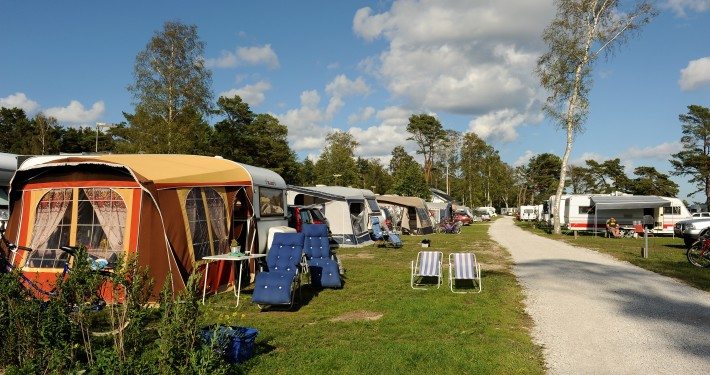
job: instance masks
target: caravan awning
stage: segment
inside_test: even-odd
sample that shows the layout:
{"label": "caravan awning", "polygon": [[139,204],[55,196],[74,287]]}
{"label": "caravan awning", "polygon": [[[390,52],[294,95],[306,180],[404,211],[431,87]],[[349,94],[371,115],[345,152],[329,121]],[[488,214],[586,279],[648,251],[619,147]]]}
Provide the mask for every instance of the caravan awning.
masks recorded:
{"label": "caravan awning", "polygon": [[672,202],[657,196],[590,196],[592,206],[596,207],[596,210],[603,210],[616,209],[620,210],[629,209],[633,209],[654,208],[670,206]]}

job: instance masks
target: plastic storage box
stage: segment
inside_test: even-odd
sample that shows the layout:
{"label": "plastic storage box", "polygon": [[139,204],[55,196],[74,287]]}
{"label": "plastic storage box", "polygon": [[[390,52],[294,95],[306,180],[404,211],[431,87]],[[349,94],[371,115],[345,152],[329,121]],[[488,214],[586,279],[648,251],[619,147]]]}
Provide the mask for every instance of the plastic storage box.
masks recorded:
{"label": "plastic storage box", "polygon": [[216,334],[215,350],[222,354],[227,362],[232,363],[240,363],[245,361],[252,357],[254,353],[254,343],[259,331],[254,328],[233,326],[220,326],[207,327],[202,329],[202,337],[206,345],[211,345],[213,340],[213,335]]}

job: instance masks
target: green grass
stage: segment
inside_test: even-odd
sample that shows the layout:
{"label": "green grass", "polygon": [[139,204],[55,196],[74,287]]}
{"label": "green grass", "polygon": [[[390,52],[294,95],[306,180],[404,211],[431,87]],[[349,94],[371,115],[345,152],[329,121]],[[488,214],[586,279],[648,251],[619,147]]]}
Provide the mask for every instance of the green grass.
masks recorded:
{"label": "green grass", "polygon": [[677,279],[699,289],[710,291],[710,270],[694,267],[688,262],[685,254],[686,250],[682,238],[667,236],[648,237],[649,257],[644,259],[641,255],[641,250],[644,245],[644,238],[608,238],[601,235],[596,236],[580,233],[576,239],[571,232],[560,235],[550,234],[549,228],[537,227],[534,223],[526,222],[517,222],[518,226],[539,235],[553,239],[559,240],[573,245],[596,250],[651,271]]}
{"label": "green grass", "polygon": [[[238,308],[234,307],[234,296],[229,292],[209,297],[206,307],[206,322],[255,327],[259,330],[256,355],[242,366],[249,374],[324,373],[355,374],[403,374],[412,373],[462,374],[497,373],[545,373],[541,348],[533,343],[530,337],[531,320],[524,312],[521,289],[512,273],[510,256],[487,236],[488,224],[477,223],[464,229],[460,235],[436,234],[425,236],[404,236],[404,248],[396,249],[372,246],[354,249],[339,249],[338,254],[347,270],[344,289],[313,291],[307,286],[303,288],[303,303],[291,311],[261,311],[250,303],[250,293],[247,289]],[[420,240],[430,238],[433,250],[442,250],[445,258],[453,251],[474,251],[482,264],[483,292],[479,294],[452,294],[445,279],[440,289],[414,291],[410,286],[410,263],[421,249]],[[444,263],[444,275],[448,277],[448,260]],[[363,318],[382,315],[377,321]]]}

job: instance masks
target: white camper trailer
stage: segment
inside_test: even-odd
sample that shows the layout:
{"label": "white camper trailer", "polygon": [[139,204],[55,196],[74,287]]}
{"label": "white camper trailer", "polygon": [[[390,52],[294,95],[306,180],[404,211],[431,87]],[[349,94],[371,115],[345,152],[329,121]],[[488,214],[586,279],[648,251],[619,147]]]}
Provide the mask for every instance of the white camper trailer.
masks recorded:
{"label": "white camper trailer", "polygon": [[675,223],[691,217],[690,213],[681,201],[677,198],[652,196],[616,195],[570,195],[566,201],[565,213],[566,229],[577,231],[606,230],[606,221],[613,216],[621,227],[625,226],[631,228],[640,226],[646,220],[654,222],[647,225],[654,234],[665,234],[672,235]]}
{"label": "white camper trailer", "polygon": [[[545,214],[545,219],[549,226],[554,225],[554,209],[556,202],[555,197],[557,196],[553,195],[548,199],[546,207],[547,211]],[[565,217],[566,217],[565,212],[567,200],[570,196],[570,195],[563,194],[561,197],[560,202],[559,214],[560,218],[560,225],[563,226],[566,224]]]}
{"label": "white camper trailer", "polygon": [[537,206],[529,205],[525,205],[527,206],[520,206],[519,212],[520,214],[520,220],[527,221],[537,220],[536,219],[538,214],[537,210],[538,210]]}

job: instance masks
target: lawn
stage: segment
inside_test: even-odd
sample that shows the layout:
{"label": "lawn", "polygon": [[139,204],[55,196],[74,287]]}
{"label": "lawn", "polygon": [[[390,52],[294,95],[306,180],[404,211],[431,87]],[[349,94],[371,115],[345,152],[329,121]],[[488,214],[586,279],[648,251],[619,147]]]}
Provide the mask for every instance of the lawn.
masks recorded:
{"label": "lawn", "polygon": [[677,279],[699,289],[710,291],[710,269],[703,269],[692,266],[687,260],[685,253],[686,249],[681,238],[675,238],[667,236],[648,237],[649,257],[644,259],[641,255],[641,250],[644,245],[644,238],[608,238],[601,235],[596,236],[580,233],[576,238],[571,232],[560,235],[551,234],[549,228],[539,226],[531,222],[517,222],[518,226],[539,235],[558,240],[574,245],[599,251],[648,270]]}
{"label": "lawn", "polygon": [[[404,236],[404,247],[397,249],[370,246],[362,248],[342,248],[337,251],[346,269],[345,288],[338,290],[313,290],[306,285],[302,290],[302,303],[292,311],[262,311],[250,303],[249,287],[244,291],[239,308],[234,308],[235,298],[230,292],[209,297],[205,306],[205,322],[254,327],[259,330],[255,356],[241,367],[250,374],[321,373],[358,374],[387,374],[426,373],[449,374],[506,373],[545,373],[541,348],[533,343],[530,336],[531,321],[524,311],[521,289],[511,271],[511,260],[508,253],[487,236],[488,223],[477,223],[463,229],[461,234],[435,234],[424,236]],[[431,240],[431,249],[443,251],[445,259],[453,251],[474,251],[482,264],[483,292],[479,294],[452,294],[445,280],[440,289],[414,291],[410,286],[410,263],[422,249],[420,243],[425,237]],[[444,275],[448,278],[448,262],[444,263]]]}

